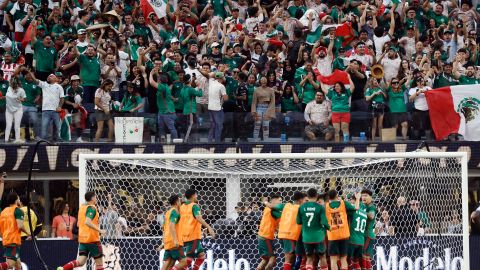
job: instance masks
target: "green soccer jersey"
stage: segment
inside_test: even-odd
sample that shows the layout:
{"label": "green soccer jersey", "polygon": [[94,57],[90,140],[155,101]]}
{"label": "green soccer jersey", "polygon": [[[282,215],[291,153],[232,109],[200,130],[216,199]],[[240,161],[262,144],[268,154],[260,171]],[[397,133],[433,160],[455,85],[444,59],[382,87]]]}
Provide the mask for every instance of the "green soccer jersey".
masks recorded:
{"label": "green soccer jersey", "polygon": [[367,215],[371,213],[373,214],[373,219],[367,219],[366,229],[365,236],[371,239],[374,239],[375,237],[375,231],[374,233],[375,225],[375,219],[377,211],[377,210],[374,204],[373,203],[369,205],[366,205],[366,211]]}
{"label": "green soccer jersey", "polygon": [[383,93],[383,89],[378,87],[379,88],[368,88],[365,93],[365,96],[370,96],[374,94],[374,93],[381,92],[378,94],[371,99],[372,102],[379,103],[383,103],[385,102],[385,98],[383,94],[381,94],[382,91]]}
{"label": "green soccer jersey", "polygon": [[157,97],[157,102],[158,112],[161,114],[166,114],[173,113],[175,112],[174,101],[172,95],[172,93],[170,87],[166,84],[160,83],[158,84]]}
{"label": "green soccer jersey", "polygon": [[324,207],[316,202],[305,202],[299,208],[296,220],[297,224],[302,224],[302,239],[304,243],[319,243],[323,242],[325,238],[326,230],[329,228]]}
{"label": "green soccer jersey", "polygon": [[405,112],[407,111],[406,106],[405,100],[404,93],[407,89],[404,84],[403,86],[402,84],[401,91],[395,92],[393,90],[390,86],[387,90],[387,94],[389,101],[390,108],[390,112],[395,113],[400,113]]}
{"label": "green soccer jersey", "polygon": [[479,80],[474,77],[468,77],[464,75],[461,75],[459,79],[459,85],[463,85],[478,84],[480,83],[480,80]]}
{"label": "green soccer jersey", "polygon": [[365,233],[368,219],[366,211],[366,207],[365,205],[361,203],[359,209],[351,214],[350,231],[350,243],[353,244],[358,245],[362,245],[363,247],[365,240]]}
{"label": "green soccer jersey", "polygon": [[191,113],[196,113],[196,97],[200,97],[203,96],[203,92],[200,90],[195,89],[197,88],[193,88],[190,86],[184,86],[181,91],[180,93],[180,97],[183,101],[183,113],[184,115],[188,115]]}
{"label": "green soccer jersey", "polygon": [[46,72],[52,72],[55,68],[58,55],[56,50],[53,46],[51,47],[45,47],[42,40],[37,40],[33,45],[32,43],[34,50],[34,57],[36,61],[36,69],[37,71]]}
{"label": "green soccer jersey", "polygon": [[22,82],[22,87],[25,91],[26,95],[25,101],[22,103],[24,106],[35,107],[36,105],[35,101],[40,94],[41,96],[41,88],[36,84],[33,81],[29,82],[23,78],[19,80]]}
{"label": "green soccer jersey", "polygon": [[180,213],[175,209],[174,208],[171,212],[169,221],[174,224],[177,224],[180,220]]}
{"label": "green soccer jersey", "polygon": [[340,94],[336,92],[332,87],[328,91],[327,96],[331,102],[332,104],[332,112],[349,112],[350,110],[350,102],[349,102],[351,94],[350,90],[346,87],[346,91],[340,93]]}
{"label": "green soccer jersey", "polygon": [[100,62],[98,57],[94,56],[95,57],[90,57],[83,54],[81,54],[78,59],[78,61],[80,65],[80,77],[82,82],[82,86],[86,86],[99,87],[100,77],[101,74],[100,69]]}

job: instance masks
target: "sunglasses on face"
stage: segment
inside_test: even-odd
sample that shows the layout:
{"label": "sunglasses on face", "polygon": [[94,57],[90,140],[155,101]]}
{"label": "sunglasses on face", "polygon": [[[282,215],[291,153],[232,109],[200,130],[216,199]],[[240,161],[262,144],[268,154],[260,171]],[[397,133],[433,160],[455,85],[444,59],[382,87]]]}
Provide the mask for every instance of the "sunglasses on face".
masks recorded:
{"label": "sunglasses on face", "polygon": [[395,81],[396,82],[392,82],[392,84],[399,84],[399,82]]}

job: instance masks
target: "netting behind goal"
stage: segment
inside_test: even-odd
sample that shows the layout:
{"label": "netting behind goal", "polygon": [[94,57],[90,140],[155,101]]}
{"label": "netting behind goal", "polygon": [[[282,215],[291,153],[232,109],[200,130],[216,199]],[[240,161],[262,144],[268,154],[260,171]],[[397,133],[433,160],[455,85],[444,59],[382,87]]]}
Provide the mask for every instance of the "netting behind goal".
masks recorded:
{"label": "netting behind goal", "polygon": [[[468,257],[464,249],[467,232],[464,220],[468,218],[462,206],[467,207],[465,200],[466,181],[465,156],[460,153],[433,153],[416,152],[404,154],[324,154],[212,155],[81,155],[80,174],[80,200],[86,191],[95,191],[100,207],[100,226],[108,232],[102,239],[105,256],[105,269],[159,269],[163,252],[158,249],[162,242],[163,214],[169,209],[167,198],[173,194],[182,195],[187,188],[196,188],[203,216],[218,234],[215,240],[205,236],[203,242],[208,257],[203,266],[204,270],[226,270],[255,269],[259,260],[257,248],[257,231],[263,208],[260,200],[273,194],[280,194],[285,202],[292,200],[293,193],[315,187],[321,193],[335,188],[344,199],[364,188],[372,189],[377,210],[376,223],[375,257],[373,261],[377,269],[438,269],[467,269],[469,263],[462,264],[462,258]],[[276,269],[281,269],[283,256],[278,242],[275,247],[278,255]]]}

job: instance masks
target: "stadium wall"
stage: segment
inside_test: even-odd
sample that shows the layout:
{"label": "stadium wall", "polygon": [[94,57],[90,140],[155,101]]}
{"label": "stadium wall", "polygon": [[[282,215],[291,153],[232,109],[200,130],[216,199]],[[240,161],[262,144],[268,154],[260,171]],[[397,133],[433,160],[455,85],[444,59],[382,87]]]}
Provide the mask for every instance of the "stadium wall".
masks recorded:
{"label": "stadium wall", "polygon": [[[327,143],[263,144],[166,144],[113,144],[99,143],[77,144],[61,144],[50,146],[41,145],[35,159],[35,172],[78,172],[78,156],[82,153],[134,153],[138,154],[147,153],[316,153],[321,152],[330,153],[353,152],[404,152],[415,151],[420,143]],[[0,170],[10,172],[27,172],[35,145],[14,145],[8,144],[0,146]],[[468,169],[480,169],[480,143],[474,142],[430,142],[429,146],[431,151],[440,152],[466,151],[469,155]]]}
{"label": "stadium wall", "polygon": [[[435,240],[439,237],[461,237],[459,236],[428,236],[418,239],[381,237],[377,239],[376,269],[390,270],[417,269],[424,269],[424,260],[431,261],[436,258],[434,265],[428,265],[426,269],[443,269],[458,270],[462,269],[460,254],[452,254],[453,247],[437,246]],[[257,251],[247,247],[256,247],[256,239],[238,239],[234,241],[205,239],[204,244],[207,251],[207,259],[201,270],[254,270],[259,260],[245,259],[251,257],[251,253],[257,254]],[[105,257],[105,270],[129,270],[138,269],[138,262],[142,260],[142,269],[160,269],[163,250],[158,252],[154,249],[128,250],[136,245],[125,245],[126,241],[111,240],[103,246]],[[46,263],[50,266],[57,266],[76,256],[78,245],[76,241],[66,240],[42,240],[38,242],[40,252],[45,255],[54,254],[56,256],[45,256]],[[22,260],[24,264],[24,269],[43,269],[37,258],[31,241],[26,241],[22,246]],[[480,236],[470,236],[470,253],[475,254],[480,248]],[[155,247],[161,239],[151,238],[129,239],[128,241],[140,241],[143,246],[147,245]],[[480,261],[480,256],[471,256],[470,269],[479,269]],[[275,270],[281,269],[281,256],[279,256]],[[413,249],[412,245],[424,247],[424,249]],[[124,253],[129,253],[128,259],[122,259]],[[417,250],[415,255],[412,251]],[[281,250],[277,249],[279,255]]]}

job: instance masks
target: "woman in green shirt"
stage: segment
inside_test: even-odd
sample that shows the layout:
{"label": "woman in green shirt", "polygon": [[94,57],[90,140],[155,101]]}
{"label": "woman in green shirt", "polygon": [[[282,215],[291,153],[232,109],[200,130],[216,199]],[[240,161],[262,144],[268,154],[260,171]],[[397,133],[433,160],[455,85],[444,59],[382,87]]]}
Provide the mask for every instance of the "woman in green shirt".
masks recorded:
{"label": "woman in green shirt", "polygon": [[326,84],[321,83],[321,88],[332,104],[332,123],[335,130],[335,141],[338,142],[340,141],[340,129],[342,132],[344,137],[344,141],[348,141],[349,139],[350,108],[350,98],[355,88],[350,76],[348,74],[349,85],[349,89],[341,82],[336,82],[330,89]]}
{"label": "woman in green shirt", "polygon": [[410,83],[411,76],[407,77],[400,80],[396,78],[392,79],[390,84],[387,88],[387,94],[389,102],[390,112],[390,121],[397,131],[398,125],[399,123],[401,126],[401,131],[403,140],[407,140],[408,124],[408,118],[406,105],[405,100],[405,92],[409,89],[405,86]]}
{"label": "woman in green shirt", "polygon": [[120,107],[120,112],[126,114],[123,116],[128,116],[131,114],[135,114],[137,113],[139,109],[143,108],[144,104],[142,103],[142,99],[140,95],[136,89],[135,88],[135,84],[132,82],[127,82],[127,92],[123,98]]}
{"label": "woman in green shirt", "polygon": [[285,86],[283,93],[281,97],[281,112],[284,113],[296,112],[300,111],[298,106],[299,100],[297,95],[294,89],[292,84],[287,83]]}
{"label": "woman in green shirt", "polygon": [[371,135],[373,141],[376,137],[377,129],[378,127],[378,132],[381,138],[381,131],[383,127],[383,123],[385,107],[385,99],[387,96],[384,90],[380,87],[377,79],[372,77],[371,76],[368,87],[365,93],[365,97],[368,102],[370,102],[370,106],[372,114],[372,118]]}

